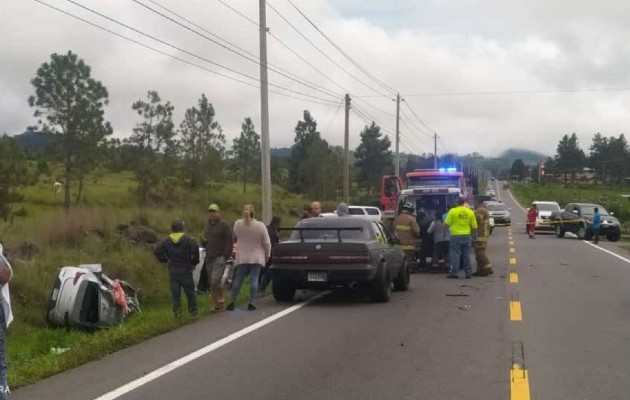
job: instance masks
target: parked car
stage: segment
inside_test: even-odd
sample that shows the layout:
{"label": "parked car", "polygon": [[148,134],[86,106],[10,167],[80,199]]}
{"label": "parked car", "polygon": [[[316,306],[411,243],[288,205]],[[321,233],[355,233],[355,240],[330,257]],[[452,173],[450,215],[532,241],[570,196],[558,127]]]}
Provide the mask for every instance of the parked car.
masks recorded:
{"label": "parked car", "polygon": [[76,266],[60,267],[49,300],[47,318],[50,324],[54,326],[63,326],[89,330],[114,326],[120,324],[126,314],[140,311],[136,290],[128,282],[109,279],[103,272],[101,264],[89,264]]}
{"label": "parked car", "polygon": [[[536,223],[535,230],[555,230],[555,226],[551,221],[551,217],[552,213],[556,212],[560,212],[560,207],[558,203],[554,201],[535,201],[531,204],[535,204],[537,207],[539,212],[538,217]],[[527,232],[527,224],[526,226],[526,234]],[[529,208],[526,210],[529,211]]]}
{"label": "parked car", "polygon": [[381,210],[377,207],[371,206],[365,206],[349,205],[349,214],[354,215],[364,216],[373,221],[380,222],[381,220],[382,214]]}
{"label": "parked car", "polygon": [[490,215],[494,220],[496,224],[506,224],[511,225],[511,209],[505,204],[501,202],[494,201],[490,201],[485,203],[487,209]]}
{"label": "parked car", "polygon": [[365,218],[339,217],[337,218],[314,218],[302,220],[293,228],[280,228],[293,231],[290,238],[277,244],[272,255],[273,296],[278,301],[292,301],[297,289],[325,290],[334,289],[368,290],[372,301],[387,302],[390,298],[392,282],[395,290],[404,291],[409,289],[410,275],[408,263],[404,253],[396,244],[396,239],[389,234],[381,222],[371,221]]}
{"label": "parked car", "polygon": [[600,236],[605,236],[610,241],[615,242],[619,240],[621,235],[621,230],[619,221],[603,207],[601,205],[589,203],[568,203],[563,211],[555,212],[551,214],[551,220],[555,227],[556,236],[560,238],[564,237],[566,232],[572,232],[581,240],[589,240],[593,237],[592,220],[594,213],[594,209],[597,207],[601,216]]}
{"label": "parked car", "polygon": [[[351,216],[356,216],[361,217],[377,222],[381,222],[382,218],[382,214],[381,210],[377,207],[369,206],[349,206],[349,212]],[[337,217],[336,212],[329,212],[325,213],[322,213],[321,216],[326,217]]]}

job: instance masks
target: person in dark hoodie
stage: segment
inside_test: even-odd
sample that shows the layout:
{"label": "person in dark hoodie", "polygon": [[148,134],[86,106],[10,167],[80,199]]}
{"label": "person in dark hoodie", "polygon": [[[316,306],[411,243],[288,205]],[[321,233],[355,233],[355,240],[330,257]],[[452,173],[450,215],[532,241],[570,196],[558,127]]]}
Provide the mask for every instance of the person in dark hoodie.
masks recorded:
{"label": "person in dark hoodie", "polygon": [[171,223],[171,234],[167,237],[161,240],[155,245],[154,254],[159,261],[168,264],[170,287],[172,299],[173,311],[176,317],[181,317],[181,289],[183,288],[187,298],[188,310],[192,316],[196,316],[198,311],[193,276],[193,270],[199,262],[199,247],[195,240],[184,233],[184,221],[180,220],[176,220]]}
{"label": "person in dark hoodie", "polygon": [[[272,253],[279,241],[279,237],[278,229],[280,226],[281,218],[277,216],[273,216],[270,223],[267,227],[267,230],[270,238],[272,249]],[[269,258],[261,273],[259,287],[262,292],[264,292],[271,281],[272,277],[272,274],[270,270],[271,264],[271,258]]]}

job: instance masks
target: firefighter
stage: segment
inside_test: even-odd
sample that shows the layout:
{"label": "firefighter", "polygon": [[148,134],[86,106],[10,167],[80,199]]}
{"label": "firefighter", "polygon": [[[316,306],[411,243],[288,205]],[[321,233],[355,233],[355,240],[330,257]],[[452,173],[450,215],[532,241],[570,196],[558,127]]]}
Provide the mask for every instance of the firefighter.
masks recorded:
{"label": "firefighter", "polygon": [[397,216],[394,224],[396,237],[398,238],[400,248],[403,250],[410,260],[415,260],[415,255],[416,243],[420,236],[420,229],[416,219],[413,215],[414,209],[412,204],[406,201],[401,208],[401,214]]}
{"label": "firefighter", "polygon": [[477,223],[477,228],[473,246],[474,248],[477,266],[477,271],[472,275],[479,276],[487,276],[493,274],[492,266],[487,256],[487,246],[489,234],[489,214],[482,201],[478,201],[476,206],[475,215]]}

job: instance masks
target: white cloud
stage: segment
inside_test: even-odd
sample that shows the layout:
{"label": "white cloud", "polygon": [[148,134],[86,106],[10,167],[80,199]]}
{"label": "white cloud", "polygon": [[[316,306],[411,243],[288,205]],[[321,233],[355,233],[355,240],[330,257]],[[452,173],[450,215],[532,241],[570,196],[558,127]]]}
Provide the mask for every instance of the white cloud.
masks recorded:
{"label": "white cloud", "polygon": [[[520,146],[552,153],[562,134],[577,132],[585,149],[595,131],[610,135],[622,133],[629,121],[626,104],[630,92],[596,92],[461,96],[411,96],[422,93],[523,91],[547,89],[618,87],[629,86],[630,51],[627,47],[629,9],[624,1],[513,1],[483,0],[379,1],[294,0],[330,37],[373,74],[406,95],[406,100],[443,139],[443,145],[450,151],[495,154],[506,148]],[[25,101],[32,92],[29,81],[40,64],[46,61],[51,53],[74,50],[93,68],[93,75],[107,86],[111,95],[107,115],[119,136],[128,135],[137,119],[129,106],[152,88],[176,107],[176,124],[181,120],[185,109],[195,104],[204,92],[216,107],[217,117],[230,141],[239,131],[242,120],[250,115],[259,127],[259,91],[200,70],[142,48],[62,15],[31,0],[3,0],[0,5],[0,32],[4,39],[0,44],[0,130],[16,134],[35,122]],[[129,1],[78,1],[209,59],[258,78],[259,66],[212,44]],[[307,79],[322,89],[343,95],[345,91],[331,83],[331,79],[355,96],[374,93],[329,62],[268,9],[270,31],[309,60],[325,77],[316,72],[269,37],[269,62]],[[337,145],[343,144],[343,109],[270,94],[272,146],[290,146],[293,142],[293,128],[305,109],[312,111],[326,140]],[[258,29],[214,0],[175,1],[159,0],[163,4],[256,55],[258,51]],[[355,69],[301,18],[285,0],[269,1],[327,54],[357,78],[381,92],[385,91]],[[354,98],[353,102],[391,130],[395,126],[392,98]],[[44,0],[148,44],[147,39],[94,16],[62,0]],[[421,153],[432,149],[428,133],[410,132],[409,120],[402,124],[405,145]],[[293,90],[341,102],[342,98],[333,98],[270,72],[270,81]],[[229,4],[256,20],[258,12],[255,1],[229,0]],[[356,147],[363,122],[351,113],[351,145]],[[156,43],[151,45],[214,70],[210,65]],[[367,105],[365,101],[387,112],[383,113]]]}

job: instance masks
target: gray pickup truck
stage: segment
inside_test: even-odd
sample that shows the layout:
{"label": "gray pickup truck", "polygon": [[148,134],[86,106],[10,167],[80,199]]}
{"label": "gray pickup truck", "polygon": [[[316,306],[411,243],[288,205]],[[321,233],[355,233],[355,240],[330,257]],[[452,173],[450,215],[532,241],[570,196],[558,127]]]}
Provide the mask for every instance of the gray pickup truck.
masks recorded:
{"label": "gray pickup truck", "polygon": [[601,217],[600,236],[604,236],[610,241],[615,242],[620,239],[620,222],[602,206],[597,204],[585,203],[568,203],[563,211],[552,213],[550,218],[553,225],[555,225],[555,233],[558,238],[563,238],[566,232],[572,232],[581,240],[590,240],[593,236],[592,220],[595,212],[594,209],[598,208]]}

